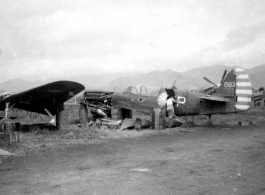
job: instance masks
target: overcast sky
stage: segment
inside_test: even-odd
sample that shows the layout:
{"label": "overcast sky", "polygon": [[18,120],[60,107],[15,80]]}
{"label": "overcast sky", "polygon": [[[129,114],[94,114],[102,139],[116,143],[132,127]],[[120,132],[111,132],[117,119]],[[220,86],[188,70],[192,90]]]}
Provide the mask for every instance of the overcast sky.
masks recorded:
{"label": "overcast sky", "polygon": [[0,5],[0,69],[1,73],[0,81],[16,78],[35,79],[46,79],[52,76],[75,76],[120,71],[147,71],[171,69],[175,71],[185,71],[191,68],[216,64],[237,65],[248,68],[265,63],[265,0],[184,0],[180,1],[176,0],[141,0],[137,1],[129,0],[86,0],[82,1],[56,0],[1,0]]}

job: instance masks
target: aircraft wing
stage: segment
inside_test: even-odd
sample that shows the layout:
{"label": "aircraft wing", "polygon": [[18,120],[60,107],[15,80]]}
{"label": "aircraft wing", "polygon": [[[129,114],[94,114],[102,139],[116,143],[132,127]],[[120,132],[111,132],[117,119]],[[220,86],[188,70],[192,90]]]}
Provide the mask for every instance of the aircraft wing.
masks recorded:
{"label": "aircraft wing", "polygon": [[8,102],[15,108],[48,115],[45,109],[47,109],[53,116],[59,111],[64,110],[63,103],[85,89],[85,87],[78,83],[70,81],[57,81],[40,86],[26,91],[15,94],[0,100],[1,108],[2,108],[4,103]]}
{"label": "aircraft wing", "polygon": [[226,98],[215,96],[202,96],[204,97],[199,97],[199,99],[203,99],[213,101],[228,102],[230,102],[230,100]]}

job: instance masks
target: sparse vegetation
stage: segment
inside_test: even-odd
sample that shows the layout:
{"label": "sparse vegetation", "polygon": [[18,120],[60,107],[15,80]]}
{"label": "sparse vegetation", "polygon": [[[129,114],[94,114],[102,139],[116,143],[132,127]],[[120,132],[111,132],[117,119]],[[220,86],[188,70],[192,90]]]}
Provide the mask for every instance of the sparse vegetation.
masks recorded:
{"label": "sparse vegetation", "polygon": [[32,128],[30,125],[31,132],[19,133],[20,141],[19,143],[12,143],[1,147],[11,152],[15,152],[18,155],[22,155],[28,152],[32,152],[49,148],[51,149],[55,148],[66,147],[70,145],[79,144],[100,144],[106,142],[110,139],[116,139],[133,138],[140,137],[148,135],[153,135],[159,133],[166,133],[172,130],[169,129],[161,131],[148,129],[150,130],[137,131],[135,130],[111,130],[104,126],[99,127],[101,128],[91,127],[79,127],[75,125],[70,125],[69,130],[50,131],[47,129],[43,129],[41,130],[37,128],[37,125],[32,125]]}
{"label": "sparse vegetation", "polygon": [[[204,128],[209,117],[201,115],[203,116],[195,116],[194,121],[195,125],[191,125],[180,127],[162,130],[157,130],[147,129],[139,131],[135,130],[119,130],[111,128],[111,129],[105,126],[98,127],[94,126],[83,127],[79,127],[76,125],[70,125],[67,130],[51,131],[51,128],[44,127],[40,128],[40,126],[36,125],[22,125],[21,129],[28,129],[30,132],[19,133],[20,141],[19,143],[13,143],[0,147],[10,152],[14,152],[19,155],[34,151],[64,147],[71,145],[78,144],[100,144],[106,142],[111,139],[121,139],[136,138],[153,135],[160,134],[165,134],[170,133],[173,131],[186,132],[190,132],[199,130],[200,128]],[[259,108],[256,108],[249,111],[237,114],[219,115],[213,115],[212,120],[216,126],[225,126],[229,127],[234,126],[238,126],[238,121],[241,121],[247,124],[251,121],[255,124],[262,122],[264,119],[265,113],[263,109]],[[188,122],[191,122],[191,117],[188,117]],[[182,118],[185,120],[185,117]]]}

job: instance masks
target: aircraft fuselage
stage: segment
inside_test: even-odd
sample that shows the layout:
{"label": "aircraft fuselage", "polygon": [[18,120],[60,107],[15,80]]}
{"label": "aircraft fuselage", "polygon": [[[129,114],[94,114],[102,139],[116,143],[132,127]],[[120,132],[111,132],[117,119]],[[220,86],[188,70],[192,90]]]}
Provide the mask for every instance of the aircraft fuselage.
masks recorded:
{"label": "aircraft fuselage", "polygon": [[[182,103],[174,104],[174,108],[176,116],[193,115],[200,115],[223,114],[237,112],[235,108],[235,97],[231,98],[231,102],[225,102],[211,101],[198,98],[205,94],[193,92],[178,90],[174,90],[175,94],[175,100],[182,100]],[[112,96],[112,106],[122,108],[133,110],[141,111],[147,113],[152,113],[152,108],[159,108],[158,101],[158,96],[144,96],[132,94],[114,93]]]}
{"label": "aircraft fuselage", "polygon": [[176,101],[180,97],[186,98],[185,99],[185,103],[181,104],[182,103],[176,104],[174,105],[175,113],[178,116],[182,116],[187,114],[190,115],[196,115],[203,114],[201,115],[220,114],[231,113],[236,112],[235,105],[235,98],[229,98],[232,100],[229,102],[221,102],[216,101],[212,102],[208,100],[198,98],[200,97],[204,95],[205,94],[193,92],[188,91],[176,90],[175,91],[175,97]]}

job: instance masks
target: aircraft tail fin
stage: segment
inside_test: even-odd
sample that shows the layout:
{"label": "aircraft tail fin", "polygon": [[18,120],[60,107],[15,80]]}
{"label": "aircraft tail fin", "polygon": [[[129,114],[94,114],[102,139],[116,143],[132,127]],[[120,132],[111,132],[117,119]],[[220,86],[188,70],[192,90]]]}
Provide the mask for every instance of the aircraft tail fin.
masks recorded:
{"label": "aircraft tail fin", "polygon": [[235,70],[231,70],[226,76],[224,79],[222,79],[220,86],[218,88],[215,93],[216,94],[223,96],[234,97],[235,95],[236,83],[236,79]]}
{"label": "aircraft tail fin", "polygon": [[250,106],[251,101],[252,91],[251,83],[249,77],[245,71],[241,68],[237,68],[235,69],[230,71],[222,81],[220,86],[217,90],[215,94],[222,95],[220,96],[227,97],[236,97],[236,102],[235,109],[239,111],[247,110]]}
{"label": "aircraft tail fin", "polygon": [[252,88],[251,83],[249,77],[246,72],[242,69],[241,68],[237,68],[235,69],[236,77],[236,90],[237,102],[235,106],[236,110],[246,110],[250,108],[251,101],[252,95]]}

